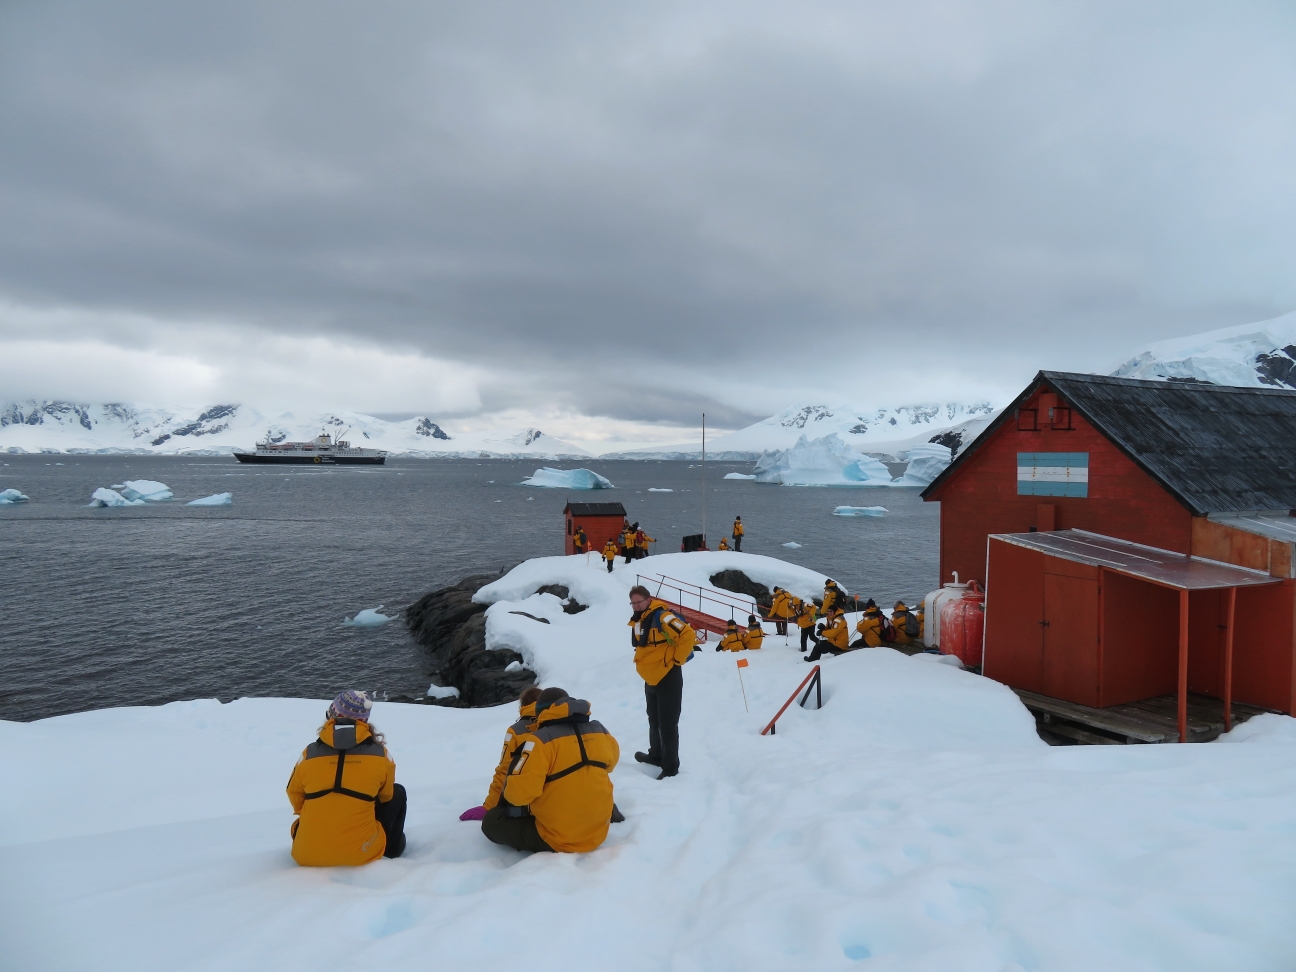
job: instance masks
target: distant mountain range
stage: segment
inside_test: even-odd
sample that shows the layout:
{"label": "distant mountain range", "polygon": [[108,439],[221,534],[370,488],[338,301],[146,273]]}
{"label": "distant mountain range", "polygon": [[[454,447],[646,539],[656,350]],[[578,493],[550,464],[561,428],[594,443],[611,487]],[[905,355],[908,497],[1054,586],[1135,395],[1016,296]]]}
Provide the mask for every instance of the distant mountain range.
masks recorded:
{"label": "distant mountain range", "polygon": [[1296,388],[1296,311],[1267,321],[1225,328],[1158,342],[1141,349],[1112,372],[1113,376],[1134,378],[1207,383],[1234,386]]}
{"label": "distant mountain range", "polygon": [[245,405],[216,405],[205,409],[147,408],[123,404],[90,405],[59,401],[29,401],[0,405],[0,452],[92,454],[227,455],[236,450],[251,450],[258,441],[308,440],[324,431],[336,436],[343,435],[355,445],[386,450],[394,456],[532,458],[557,460],[589,458],[588,451],[532,428],[513,433],[489,432],[450,435],[428,418],[420,416],[395,423],[348,410],[307,415],[290,412],[266,413]]}

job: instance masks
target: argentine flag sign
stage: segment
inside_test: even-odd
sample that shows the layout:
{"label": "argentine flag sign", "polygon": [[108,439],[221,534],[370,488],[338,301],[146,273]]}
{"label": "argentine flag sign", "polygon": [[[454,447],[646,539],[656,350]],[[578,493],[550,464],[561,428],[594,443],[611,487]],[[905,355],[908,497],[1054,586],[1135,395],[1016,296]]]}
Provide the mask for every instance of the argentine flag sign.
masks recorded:
{"label": "argentine flag sign", "polygon": [[1089,453],[1017,453],[1017,495],[1088,497]]}

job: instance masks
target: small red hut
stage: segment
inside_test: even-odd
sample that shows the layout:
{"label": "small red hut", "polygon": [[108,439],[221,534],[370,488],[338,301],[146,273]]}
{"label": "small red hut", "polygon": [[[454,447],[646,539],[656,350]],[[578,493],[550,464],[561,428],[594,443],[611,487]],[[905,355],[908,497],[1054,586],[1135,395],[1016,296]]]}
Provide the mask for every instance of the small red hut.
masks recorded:
{"label": "small red hut", "polygon": [[1188,693],[1223,699],[1226,725],[1231,700],[1296,714],[1296,582],[1293,578],[1296,494],[1296,392],[1043,372],[923,493],[923,499],[941,502],[940,573],[982,580],[987,590],[983,673],[1021,691],[1096,709],[1177,693],[1180,739],[1185,738]]}
{"label": "small red hut", "polygon": [[582,526],[589,542],[589,549],[597,553],[601,552],[607,540],[619,538],[626,518],[626,512],[621,502],[603,503],[573,503],[569,501],[564,508],[565,524],[565,555],[575,554],[573,539],[577,526]]}

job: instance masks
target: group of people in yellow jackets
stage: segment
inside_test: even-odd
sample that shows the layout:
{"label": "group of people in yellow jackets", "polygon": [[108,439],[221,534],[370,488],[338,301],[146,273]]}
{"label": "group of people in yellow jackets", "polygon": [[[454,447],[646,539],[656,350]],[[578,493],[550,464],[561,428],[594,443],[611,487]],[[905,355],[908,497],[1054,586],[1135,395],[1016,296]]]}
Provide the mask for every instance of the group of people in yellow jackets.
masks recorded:
{"label": "group of people in yellow jackets", "polygon": [[[637,522],[632,524],[626,521],[619,536],[607,540],[601,553],[606,563],[608,572],[612,571],[617,555],[624,556],[625,563],[648,556],[648,544],[655,543],[656,539],[646,534]],[[585,552],[578,546],[577,553]]]}
{"label": "group of people in yellow jackets", "polygon": [[716,647],[716,651],[730,651],[757,650],[761,648],[763,643],[764,633],[759,619],[753,615],[749,615],[746,629],[740,629],[736,620],[730,619],[727,624],[727,630],[720,640]]}
{"label": "group of people in yellow jackets", "polygon": [[846,619],[847,597],[832,579],[826,582],[821,605],[798,598],[780,587],[774,587],[772,601],[767,617],[775,623],[778,634],[787,635],[789,622],[795,622],[801,633],[801,652],[805,653],[812,642],[815,649],[807,656],[807,661],[816,660],[824,654],[839,654],[858,647],[877,647],[887,644],[908,644],[922,640],[923,618],[922,607],[913,613],[903,601],[896,601],[890,620],[871,598],[865,603],[862,616],[855,626],[858,638],[852,645]]}

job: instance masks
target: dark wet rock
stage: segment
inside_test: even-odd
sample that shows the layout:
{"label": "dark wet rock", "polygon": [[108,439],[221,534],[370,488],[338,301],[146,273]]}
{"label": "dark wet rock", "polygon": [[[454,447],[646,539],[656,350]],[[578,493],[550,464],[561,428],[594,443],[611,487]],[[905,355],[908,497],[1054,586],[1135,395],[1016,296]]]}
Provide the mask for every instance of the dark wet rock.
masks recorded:
{"label": "dark wet rock", "polygon": [[732,569],[726,569],[710,576],[709,580],[714,587],[751,597],[760,605],[769,608],[772,604],[772,594],[769,588],[750,579],[743,571]]}
{"label": "dark wet rock", "polygon": [[550,622],[547,618],[538,617],[529,613],[521,611],[509,611],[510,614],[522,616],[544,624],[550,624]]}
{"label": "dark wet rock", "polygon": [[547,593],[559,598],[561,600],[566,600],[569,596],[569,589],[564,585],[554,584],[539,587],[534,593],[538,594]]}
{"label": "dark wet rock", "polygon": [[523,663],[522,655],[511,649],[487,650],[485,644],[485,605],[474,603],[471,598],[481,587],[498,579],[498,575],[486,574],[467,577],[455,585],[428,593],[406,611],[406,624],[411,633],[426,652],[434,680],[439,684],[459,688],[460,700],[442,703],[474,707],[498,705],[516,700],[523,689],[535,683],[535,673],[525,668],[507,672],[503,670],[513,662]]}
{"label": "dark wet rock", "polygon": [[573,598],[569,598],[563,605],[563,609],[564,613],[571,615],[577,614],[587,609],[588,605],[581,604]]}

